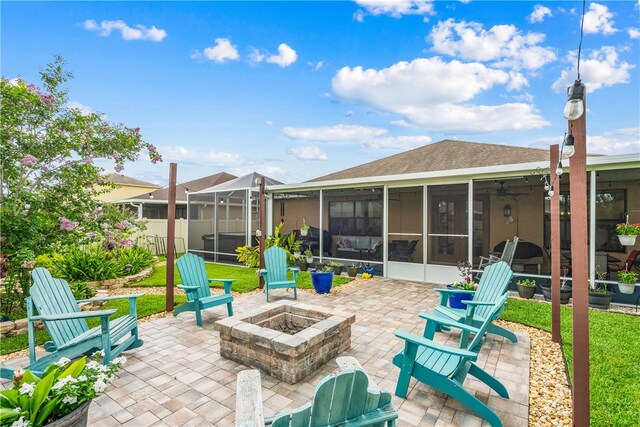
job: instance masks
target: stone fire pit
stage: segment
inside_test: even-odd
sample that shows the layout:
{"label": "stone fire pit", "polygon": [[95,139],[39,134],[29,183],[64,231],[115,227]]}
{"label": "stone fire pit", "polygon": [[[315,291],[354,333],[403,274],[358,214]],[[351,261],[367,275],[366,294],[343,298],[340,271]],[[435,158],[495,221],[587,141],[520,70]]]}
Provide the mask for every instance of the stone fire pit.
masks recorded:
{"label": "stone fire pit", "polygon": [[216,322],[214,329],[220,333],[220,348],[222,356],[248,366],[260,369],[279,380],[294,384],[307,376],[350,346],[351,326],[355,321],[355,315],[300,303],[277,303],[265,306],[250,315],[243,317],[230,317]]}

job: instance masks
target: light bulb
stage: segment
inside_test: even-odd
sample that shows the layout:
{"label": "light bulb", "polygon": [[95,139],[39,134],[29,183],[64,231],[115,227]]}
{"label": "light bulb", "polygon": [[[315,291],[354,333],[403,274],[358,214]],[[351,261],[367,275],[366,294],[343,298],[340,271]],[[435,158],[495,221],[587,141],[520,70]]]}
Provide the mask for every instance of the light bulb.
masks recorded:
{"label": "light bulb", "polygon": [[564,109],[564,116],[567,120],[572,121],[577,119],[583,115],[584,111],[584,104],[583,100],[584,96],[584,91],[585,87],[580,80],[576,80],[573,85],[569,87],[567,91],[568,99]]}
{"label": "light bulb", "polygon": [[545,191],[549,191],[550,189],[550,187],[548,183],[545,183],[544,188]]}
{"label": "light bulb", "polygon": [[550,196],[551,198],[554,194],[554,191],[553,186],[551,186],[548,191],[549,198]]}
{"label": "light bulb", "polygon": [[566,159],[567,158],[571,157],[575,152],[574,137],[571,133],[566,137],[563,151],[563,155]]}
{"label": "light bulb", "polygon": [[559,161],[557,168],[555,172],[557,176],[561,176],[563,172],[562,165],[561,161],[560,163]]}

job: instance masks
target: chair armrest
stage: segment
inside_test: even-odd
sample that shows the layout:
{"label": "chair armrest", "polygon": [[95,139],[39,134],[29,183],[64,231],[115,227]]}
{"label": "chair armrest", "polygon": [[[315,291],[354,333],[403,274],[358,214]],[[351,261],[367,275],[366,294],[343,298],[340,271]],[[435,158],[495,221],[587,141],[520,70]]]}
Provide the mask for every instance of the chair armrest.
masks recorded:
{"label": "chair armrest", "polygon": [[454,347],[446,346],[435,342],[431,340],[409,332],[401,330],[397,330],[395,333],[396,336],[410,343],[426,347],[449,354],[456,355],[467,358],[473,361],[477,360],[477,353]]}
{"label": "chair armrest", "polygon": [[494,302],[486,301],[475,301],[469,300],[471,301],[465,301],[465,304],[468,305],[485,306],[489,306],[494,305],[496,304],[495,300]]}
{"label": "chair armrest", "polygon": [[176,285],[177,288],[185,290],[194,290],[199,288],[199,286],[180,285],[179,285]]}
{"label": "chair armrest", "polygon": [[222,282],[224,287],[224,290],[226,294],[230,294],[232,289],[232,283],[237,279],[233,279],[213,278],[209,278],[209,283],[214,282]]}
{"label": "chair armrest", "polygon": [[297,267],[288,267],[288,269],[287,267],[288,271],[298,271],[299,273],[300,269]]}
{"label": "chair armrest", "polygon": [[144,293],[140,293],[138,294],[133,294],[117,296],[103,297],[99,297],[88,299],[81,300],[77,300],[77,303],[93,302],[104,301],[108,301],[112,300],[123,299],[138,298],[145,295]]}
{"label": "chair armrest", "polygon": [[425,319],[429,322],[437,323],[444,326],[453,327],[470,332],[474,333],[474,334],[479,332],[479,329],[472,326],[468,325],[449,319],[438,317],[423,312],[417,313],[421,318]]}
{"label": "chair armrest", "polygon": [[95,317],[107,317],[117,312],[117,309],[111,309],[107,310],[89,311],[80,312],[68,313],[53,315],[40,315],[31,317],[27,320],[32,321],[40,320],[47,321],[56,321],[74,319],[88,318]]}
{"label": "chair armrest", "polygon": [[260,373],[257,369],[239,371],[237,378],[236,411],[235,426],[263,426],[265,425],[261,387]]}
{"label": "chair armrest", "polygon": [[457,293],[474,293],[477,291],[473,290],[465,290],[457,289],[440,288],[434,290],[440,293],[454,294]]}

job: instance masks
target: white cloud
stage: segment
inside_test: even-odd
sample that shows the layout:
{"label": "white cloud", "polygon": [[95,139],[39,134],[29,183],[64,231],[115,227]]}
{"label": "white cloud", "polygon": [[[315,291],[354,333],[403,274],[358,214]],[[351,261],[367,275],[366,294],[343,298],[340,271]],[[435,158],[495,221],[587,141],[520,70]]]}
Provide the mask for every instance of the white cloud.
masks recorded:
{"label": "white cloud", "polygon": [[403,136],[391,137],[375,138],[364,143],[365,148],[374,150],[387,149],[406,150],[418,147],[432,142],[432,138],[422,135],[424,136]]}
{"label": "white cloud", "polygon": [[[403,15],[431,15],[435,14],[432,0],[355,0],[355,2],[366,10],[366,12],[372,15],[389,15],[395,18],[399,18]],[[355,20],[362,22],[364,15],[364,11],[360,10],[353,15]]]}
{"label": "white cloud", "polygon": [[348,125],[341,124],[332,126],[313,128],[302,128],[286,127],[282,129],[282,133],[289,138],[306,141],[323,142],[363,142],[376,137],[387,133],[386,129],[361,126],[359,125]]}
{"label": "white cloud", "polygon": [[495,61],[495,66],[504,67],[522,68],[531,70],[539,68],[556,59],[554,51],[550,48],[539,46],[545,39],[545,35],[540,33],[528,33],[524,34],[513,25],[495,25],[488,30],[484,29],[482,24],[464,21],[458,22],[451,18],[435,25],[426,39],[433,43],[432,51],[469,60],[486,62]]}
{"label": "white cloud", "polygon": [[[592,154],[612,155],[631,154],[640,155],[640,127],[633,127],[631,128],[622,128],[604,132],[601,135],[587,134],[587,153]],[[548,149],[551,144],[561,144],[563,138],[559,135],[555,137],[547,137],[539,138],[528,146],[536,148]]]}
{"label": "white cloud", "polygon": [[271,120],[266,120],[264,123],[269,126],[271,126],[275,123]]}
{"label": "white cloud", "polygon": [[172,161],[177,162],[191,164],[205,164],[212,167],[231,167],[246,164],[250,164],[254,163],[242,155],[237,153],[209,150],[193,150],[180,146],[163,146],[157,151],[161,152],[166,162]]}
{"label": "white cloud", "polygon": [[272,55],[265,60],[270,63],[274,63],[284,68],[296,62],[297,58],[297,52],[285,43],[281,43],[278,48],[278,55]]}
{"label": "white cloud", "polygon": [[397,120],[391,121],[391,124],[401,127],[411,127],[411,126],[407,121],[403,119],[401,119]]}
{"label": "white cloud", "polygon": [[121,35],[124,40],[142,40],[156,42],[161,42],[167,36],[167,32],[163,29],[159,29],[155,26],[147,27],[139,24],[135,25],[135,28],[129,27],[123,20],[111,21],[103,21],[99,24],[93,20],[86,20],[84,23],[84,29],[91,31],[97,31],[100,36],[106,37],[110,35],[112,31],[120,31]]}
{"label": "white cloud", "polygon": [[252,46],[249,47],[250,52],[248,55],[248,59],[249,63],[253,65],[262,62],[265,58],[265,54],[263,53],[258,49]]}
{"label": "white cloud", "polygon": [[607,35],[620,31],[618,29],[614,28],[613,13],[610,12],[607,6],[596,3],[590,3],[589,10],[584,17],[584,31],[586,34],[593,33],[601,33]]}
{"label": "white cloud", "polygon": [[315,62],[316,63],[310,61],[306,63],[315,71],[317,71],[324,67],[324,61],[320,60],[321,61]]}
{"label": "white cloud", "polygon": [[534,6],[534,11],[529,15],[528,19],[530,23],[538,23],[543,22],[545,16],[552,16],[552,13],[550,9],[546,7],[539,4],[538,4]]}
{"label": "white cloud", "polygon": [[526,81],[519,73],[508,73],[502,70],[493,69],[478,63],[462,63],[458,61],[444,62],[439,57],[414,59],[411,63],[400,62],[381,70],[345,67],[337,72],[332,81],[333,90],[342,101],[366,105],[382,111],[400,114],[405,121],[429,130],[459,133],[538,128],[548,124],[530,105],[515,103],[494,106],[472,105],[466,104],[476,96],[498,85],[505,85],[512,88],[524,86]]}
{"label": "white cloud", "polygon": [[229,60],[237,60],[239,56],[236,46],[232,44],[230,38],[215,38],[215,46],[206,47],[201,54],[198,50],[191,55],[191,59],[198,59],[203,57],[209,60],[219,63],[223,63]]}
{"label": "white cloud", "polygon": [[[599,50],[592,51],[588,57],[581,60],[580,68],[581,78],[589,93],[604,87],[608,87],[617,84],[628,83],[630,78],[630,70],[634,69],[636,65],[630,64],[625,61],[620,61],[615,47],[611,46],[604,46]],[[564,92],[569,85],[573,83],[576,75],[575,68],[567,68],[562,71],[560,77],[553,83],[552,88],[555,92]],[[577,64],[577,52],[573,51],[569,53],[567,61],[572,64]]]}
{"label": "white cloud", "polygon": [[640,29],[638,28],[633,28],[633,27],[627,29],[627,32],[630,38],[635,39],[640,38]]}
{"label": "white cloud", "polygon": [[79,102],[75,101],[68,101],[66,105],[67,108],[71,109],[75,109],[79,110],[81,114],[86,116],[91,114],[95,111],[90,107]]}
{"label": "white cloud", "polygon": [[287,153],[294,155],[297,160],[304,160],[302,161],[311,160],[327,160],[328,158],[327,154],[321,150],[318,146],[303,146],[299,147],[294,147],[287,150]]}

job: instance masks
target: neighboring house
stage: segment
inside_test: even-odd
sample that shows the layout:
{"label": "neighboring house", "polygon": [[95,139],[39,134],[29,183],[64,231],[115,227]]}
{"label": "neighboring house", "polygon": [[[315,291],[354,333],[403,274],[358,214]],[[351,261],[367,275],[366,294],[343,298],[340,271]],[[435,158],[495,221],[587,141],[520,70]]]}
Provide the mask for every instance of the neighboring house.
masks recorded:
{"label": "neighboring house", "polygon": [[[168,194],[169,190],[167,187],[161,188],[156,187],[150,191],[140,192],[124,198],[110,200],[110,203],[123,205],[137,213],[138,218],[147,220],[145,236],[158,240],[157,245],[167,244],[159,239],[166,239],[167,231],[168,207]],[[187,204],[188,192],[196,192],[225,182],[236,178],[235,176],[225,172],[219,173],[176,185],[176,210],[175,214],[176,222],[175,234],[176,238],[176,247],[179,252],[184,252],[186,248],[187,230]],[[157,248],[158,253],[162,253],[163,249]]]}
{"label": "neighboring house", "polygon": [[140,180],[117,173],[112,173],[112,174],[105,176],[105,180],[109,181],[115,184],[117,187],[106,193],[99,195],[98,200],[101,202],[112,202],[115,200],[119,200],[124,199],[138,195],[138,194],[152,192],[157,190],[161,187],[155,184]]}
{"label": "neighboring house", "polygon": [[[503,241],[518,236],[521,243],[513,264],[514,270],[534,274],[549,272],[549,204],[539,170],[549,171],[549,150],[450,140],[444,140],[298,184],[271,186],[267,188],[272,224],[284,220],[283,232],[298,231],[303,223],[328,231],[331,237],[330,250],[316,256],[350,262],[371,264],[386,277],[442,283],[458,280],[457,262],[467,260],[477,266],[480,255],[486,256]],[[633,248],[620,246],[615,233],[615,224],[625,220],[625,213],[630,213],[629,221],[640,222],[640,157],[636,155],[589,156],[587,160],[589,195],[591,202],[590,217],[591,265],[602,264],[598,271],[608,271],[607,264],[617,259],[624,260]],[[564,159],[565,172],[554,188],[561,193],[561,248],[570,250],[569,161]]]}

